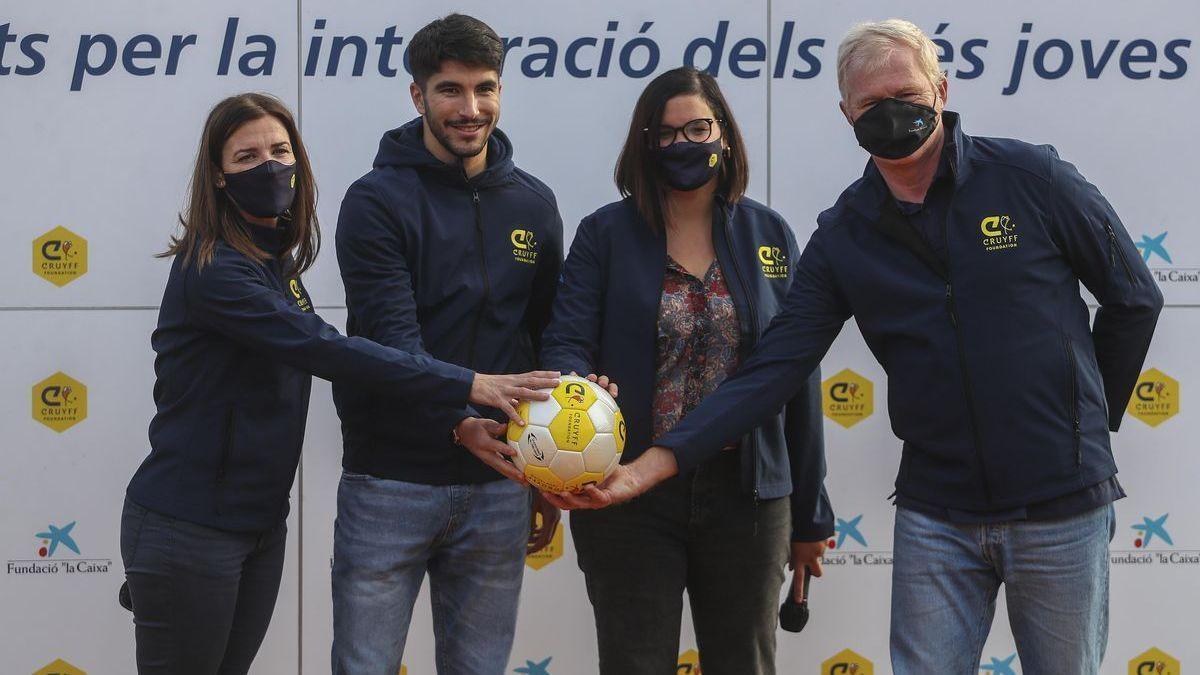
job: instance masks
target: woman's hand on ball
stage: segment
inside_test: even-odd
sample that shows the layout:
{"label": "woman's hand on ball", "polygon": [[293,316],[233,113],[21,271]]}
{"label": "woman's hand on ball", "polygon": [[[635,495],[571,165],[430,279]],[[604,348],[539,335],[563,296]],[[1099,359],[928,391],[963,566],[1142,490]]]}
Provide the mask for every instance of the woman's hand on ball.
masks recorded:
{"label": "woman's hand on ball", "polygon": [[560,373],[556,371],[532,371],[526,373],[511,375],[492,375],[477,373],[472,383],[469,398],[470,403],[495,408],[504,412],[512,422],[522,426],[525,424],[517,412],[514,402],[522,400],[541,401],[549,398],[549,393],[537,389],[552,389],[558,385]]}
{"label": "woman's hand on ball", "polygon": [[508,478],[522,485],[528,484],[524,474],[506,458],[515,455],[516,451],[505,442],[498,440],[498,436],[505,433],[507,429],[506,424],[485,418],[468,417],[459,422],[455,429],[459,443],[484,463]]}

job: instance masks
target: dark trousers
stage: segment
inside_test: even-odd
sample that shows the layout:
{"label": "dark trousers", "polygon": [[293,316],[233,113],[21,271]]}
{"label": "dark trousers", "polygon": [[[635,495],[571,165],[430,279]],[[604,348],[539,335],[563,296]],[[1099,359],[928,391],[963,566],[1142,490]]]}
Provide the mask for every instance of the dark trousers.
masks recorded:
{"label": "dark trousers", "polygon": [[137,663],[139,675],[219,675],[247,673],[268,628],[280,585],[285,550],[286,526],[284,522],[262,533],[228,532],[190,523],[146,509],[126,499],[123,512],[121,530],[121,551],[134,612]]}
{"label": "dark trousers", "polygon": [[596,620],[601,675],[659,675],[676,673],[684,589],[689,600],[704,675],[770,675],[775,673],[774,657],[778,606],[789,552],[790,512],[787,498],[757,501],[739,489],[738,452],[727,451],[692,472],[674,477],[628,504],[597,511],[573,511],[569,517],[572,535]]}

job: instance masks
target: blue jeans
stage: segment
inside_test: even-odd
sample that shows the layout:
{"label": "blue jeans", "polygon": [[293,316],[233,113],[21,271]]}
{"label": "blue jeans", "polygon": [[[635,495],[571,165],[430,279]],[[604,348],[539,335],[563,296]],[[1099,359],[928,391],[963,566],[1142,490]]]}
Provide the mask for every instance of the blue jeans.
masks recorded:
{"label": "blue jeans", "polygon": [[506,479],[477,485],[430,486],[343,472],[338,493],[332,577],[334,628],[332,671],[337,675],[394,675],[400,667],[414,604],[425,575],[429,573],[437,671],[441,674],[500,675],[505,671],[513,641],[531,514],[531,491]]}
{"label": "blue jeans", "polygon": [[229,532],[195,524],[155,512],[126,499],[121,522],[121,552],[134,613],[137,669],[143,675],[241,675],[247,673],[268,628],[280,586],[285,551],[286,525],[282,519],[275,527],[260,533]]}
{"label": "blue jeans", "polygon": [[1015,521],[989,525],[957,525],[907,508],[896,509],[891,621],[891,658],[895,675],[976,675],[980,669],[981,655],[992,623],[999,586],[1004,583],[1010,624],[1016,642],[1022,671],[1034,675],[1093,675],[1099,672],[1108,637],[1109,545],[1115,529],[1114,508],[1108,505],[1066,518],[1046,521]]}

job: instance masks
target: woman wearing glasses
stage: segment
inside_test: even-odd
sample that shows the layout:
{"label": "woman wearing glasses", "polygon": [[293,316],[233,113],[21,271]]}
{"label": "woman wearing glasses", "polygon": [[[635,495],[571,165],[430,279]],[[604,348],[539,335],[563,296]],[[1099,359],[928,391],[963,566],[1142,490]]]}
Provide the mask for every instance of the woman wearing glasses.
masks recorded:
{"label": "woman wearing glasses", "polygon": [[[799,257],[793,234],[779,214],[743,196],[748,182],[747,155],[738,126],[714,78],[692,68],[680,68],[662,74],[648,85],[637,102],[614,178],[624,199],[604,207],[582,220],[572,244],[550,325],[543,337],[543,364],[564,372],[603,373],[600,384],[620,383],[621,406],[628,424],[626,464],[670,428],[739,366],[782,303]],[[825,539],[833,533],[831,508],[823,488],[824,466],[818,373],[813,374],[806,388],[787,407],[707,464],[679,467],[679,474],[633,502],[601,510],[577,510],[569,522],[597,624],[601,674],[674,673],[678,654],[683,592],[686,588],[705,675],[774,673],[776,610],[787,563],[818,573]],[[548,495],[560,508],[592,507],[586,496]]]}

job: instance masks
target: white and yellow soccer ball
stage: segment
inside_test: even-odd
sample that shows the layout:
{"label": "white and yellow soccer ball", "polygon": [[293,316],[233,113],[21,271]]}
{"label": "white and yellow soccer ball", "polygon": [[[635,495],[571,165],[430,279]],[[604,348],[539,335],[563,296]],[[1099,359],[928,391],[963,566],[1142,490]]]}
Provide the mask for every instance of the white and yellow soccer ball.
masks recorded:
{"label": "white and yellow soccer ball", "polygon": [[606,390],[585,378],[567,375],[560,378],[560,384],[552,390],[550,398],[544,401],[522,402],[517,410],[526,423],[524,427],[509,423],[507,441],[518,453],[511,459],[534,487],[547,491],[580,491],[588,484],[600,482],[611,473],[619,462],[626,440],[626,425],[619,407]]}

